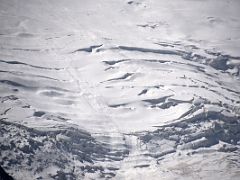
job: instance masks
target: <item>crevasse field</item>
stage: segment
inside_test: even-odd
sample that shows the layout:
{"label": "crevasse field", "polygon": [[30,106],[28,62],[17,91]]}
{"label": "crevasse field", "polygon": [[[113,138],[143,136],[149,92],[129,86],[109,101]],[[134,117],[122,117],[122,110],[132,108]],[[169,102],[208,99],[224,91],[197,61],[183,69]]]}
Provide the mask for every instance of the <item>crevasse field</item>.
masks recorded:
{"label": "crevasse field", "polygon": [[100,179],[133,180],[240,180],[240,174],[240,0],[234,0],[65,0],[0,0],[0,166],[16,180],[54,179],[61,180],[96,180]]}

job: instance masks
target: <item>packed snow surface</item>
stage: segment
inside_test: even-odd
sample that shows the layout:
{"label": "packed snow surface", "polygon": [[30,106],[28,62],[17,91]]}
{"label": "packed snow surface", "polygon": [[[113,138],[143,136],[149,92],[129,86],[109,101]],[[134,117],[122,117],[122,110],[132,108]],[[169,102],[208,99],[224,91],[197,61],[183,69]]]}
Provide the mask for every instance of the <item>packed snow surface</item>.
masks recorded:
{"label": "packed snow surface", "polygon": [[240,0],[135,0],[131,1],[117,0],[0,0],[0,162],[5,171],[16,180],[49,179],[87,179],[146,180],[203,179],[236,180],[240,179],[240,33]]}

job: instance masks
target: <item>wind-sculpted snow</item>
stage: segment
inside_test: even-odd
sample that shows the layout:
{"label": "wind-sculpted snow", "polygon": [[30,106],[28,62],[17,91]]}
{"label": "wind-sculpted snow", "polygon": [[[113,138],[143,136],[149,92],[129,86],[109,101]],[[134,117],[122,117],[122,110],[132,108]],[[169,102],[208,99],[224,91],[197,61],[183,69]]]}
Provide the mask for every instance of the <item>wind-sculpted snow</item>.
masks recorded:
{"label": "wind-sculpted snow", "polygon": [[[111,0],[103,1],[69,1],[47,2],[39,1],[19,3],[12,1],[1,1],[0,14],[0,91],[0,164],[1,170],[0,179],[7,177],[5,171],[16,180],[48,179],[165,179],[239,179],[240,158],[240,55],[238,51],[240,35],[238,18],[237,1],[194,1],[186,0],[169,2],[148,0],[120,1]],[[223,13],[218,11],[226,6]]]}

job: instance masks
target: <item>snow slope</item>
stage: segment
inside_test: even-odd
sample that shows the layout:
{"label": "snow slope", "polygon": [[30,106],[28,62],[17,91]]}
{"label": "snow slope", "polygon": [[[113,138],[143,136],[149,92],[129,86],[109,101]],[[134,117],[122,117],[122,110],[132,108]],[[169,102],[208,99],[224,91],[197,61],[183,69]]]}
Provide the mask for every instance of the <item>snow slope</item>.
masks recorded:
{"label": "snow slope", "polygon": [[240,61],[240,12],[240,2],[236,0],[173,0],[169,1],[159,0],[136,0],[132,1],[116,0],[62,0],[56,1],[0,0],[0,115],[0,164],[7,172],[16,179],[152,179],[239,179],[240,153],[240,83],[239,79]]}

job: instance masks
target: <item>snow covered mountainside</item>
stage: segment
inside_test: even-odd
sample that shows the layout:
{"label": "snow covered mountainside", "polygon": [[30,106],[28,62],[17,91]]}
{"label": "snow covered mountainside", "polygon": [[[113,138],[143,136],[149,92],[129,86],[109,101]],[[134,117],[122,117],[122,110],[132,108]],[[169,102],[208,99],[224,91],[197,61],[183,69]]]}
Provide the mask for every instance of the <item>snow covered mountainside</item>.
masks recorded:
{"label": "snow covered mountainside", "polygon": [[236,0],[78,0],[0,0],[0,166],[16,180],[51,179],[66,180],[87,179],[146,180],[203,179],[236,180],[240,179],[240,33],[240,1]]}

